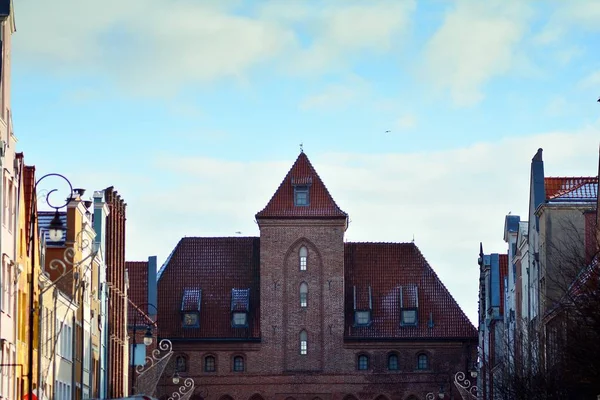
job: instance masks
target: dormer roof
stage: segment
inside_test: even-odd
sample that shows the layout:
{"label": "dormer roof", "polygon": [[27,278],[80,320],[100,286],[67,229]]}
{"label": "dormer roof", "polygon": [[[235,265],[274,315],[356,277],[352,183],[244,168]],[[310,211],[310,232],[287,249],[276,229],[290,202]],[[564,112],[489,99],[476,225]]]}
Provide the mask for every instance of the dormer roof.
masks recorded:
{"label": "dormer roof", "polygon": [[[280,218],[347,218],[348,216],[335,202],[324,184],[312,165],[304,152],[301,152],[295,162],[275,193],[270,200],[264,209],[255,214],[257,219]],[[310,200],[308,205],[304,206],[299,206],[295,205],[294,196],[294,190],[295,186],[309,186],[310,194]]]}

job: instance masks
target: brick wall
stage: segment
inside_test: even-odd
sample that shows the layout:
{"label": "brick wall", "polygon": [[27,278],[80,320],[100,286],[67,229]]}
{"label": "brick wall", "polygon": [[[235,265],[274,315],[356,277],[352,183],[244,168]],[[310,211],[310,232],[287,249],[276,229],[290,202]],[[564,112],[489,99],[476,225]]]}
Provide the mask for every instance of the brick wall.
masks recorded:
{"label": "brick wall", "polygon": [[109,208],[109,214],[107,218],[106,245],[106,251],[107,281],[109,301],[108,308],[108,333],[109,337],[108,350],[108,398],[126,397],[128,388],[126,364],[127,344],[126,318],[127,312],[127,296],[125,280],[125,236],[126,204],[118,193],[110,187],[105,190],[106,202]]}

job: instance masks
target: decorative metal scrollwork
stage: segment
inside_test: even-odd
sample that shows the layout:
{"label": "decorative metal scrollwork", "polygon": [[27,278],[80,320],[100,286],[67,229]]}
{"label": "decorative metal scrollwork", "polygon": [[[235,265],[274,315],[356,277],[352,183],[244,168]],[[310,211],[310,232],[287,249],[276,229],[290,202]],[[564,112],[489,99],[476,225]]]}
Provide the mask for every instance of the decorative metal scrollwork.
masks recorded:
{"label": "decorative metal scrollwork", "polygon": [[[38,198],[45,199],[45,203],[50,207],[56,210],[66,207],[71,200],[73,192],[73,188],[69,180],[64,176],[60,174],[56,173],[50,173],[45,175],[38,179],[35,185]],[[69,194],[66,198],[65,203],[58,205],[53,204],[50,200],[52,194],[58,191],[58,189],[44,190],[37,192],[37,187],[39,183],[47,177],[58,177],[64,180],[67,184],[69,188]]]}
{"label": "decorative metal scrollwork", "polygon": [[477,386],[472,383],[470,379],[467,378],[465,372],[460,371],[455,374],[455,385],[459,391],[463,399],[477,399],[478,390]]}
{"label": "decorative metal scrollwork", "polygon": [[426,400],[435,400],[436,396],[434,393],[431,392],[426,394]]}
{"label": "decorative metal scrollwork", "polygon": [[195,384],[193,378],[186,378],[182,385],[174,392],[172,394],[167,400],[186,400],[191,397],[194,391]]}
{"label": "decorative metal scrollwork", "polygon": [[168,339],[162,339],[159,343],[157,348],[153,350],[150,356],[146,357],[144,365],[135,367],[135,370],[138,375],[136,379],[136,383],[134,389],[134,393],[139,394],[144,394],[149,396],[153,396],[156,390],[156,387],[172,355],[173,355],[172,344]]}

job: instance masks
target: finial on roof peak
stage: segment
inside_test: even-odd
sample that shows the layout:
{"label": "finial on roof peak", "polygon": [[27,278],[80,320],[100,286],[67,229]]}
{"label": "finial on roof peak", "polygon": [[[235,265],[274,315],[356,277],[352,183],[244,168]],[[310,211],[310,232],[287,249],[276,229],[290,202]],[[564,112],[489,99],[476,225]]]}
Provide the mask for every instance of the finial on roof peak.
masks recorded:
{"label": "finial on roof peak", "polygon": [[300,149],[301,153],[304,153],[303,147],[303,143],[300,143]]}

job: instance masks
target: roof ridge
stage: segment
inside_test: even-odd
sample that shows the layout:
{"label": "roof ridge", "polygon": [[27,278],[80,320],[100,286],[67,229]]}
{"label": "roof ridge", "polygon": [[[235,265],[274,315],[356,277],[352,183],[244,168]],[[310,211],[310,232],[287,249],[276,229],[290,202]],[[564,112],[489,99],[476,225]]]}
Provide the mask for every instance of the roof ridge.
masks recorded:
{"label": "roof ridge", "polygon": [[[301,152],[280,183],[278,187],[263,209],[256,213],[255,218],[320,218],[324,217],[339,218],[347,218],[348,214],[339,207],[323,181],[305,153]],[[311,187],[308,204],[301,206],[294,205],[294,189],[292,188],[297,178],[301,178],[297,185],[307,185]],[[308,176],[295,176],[301,174],[308,174]],[[302,178],[310,178],[305,180]]]}

